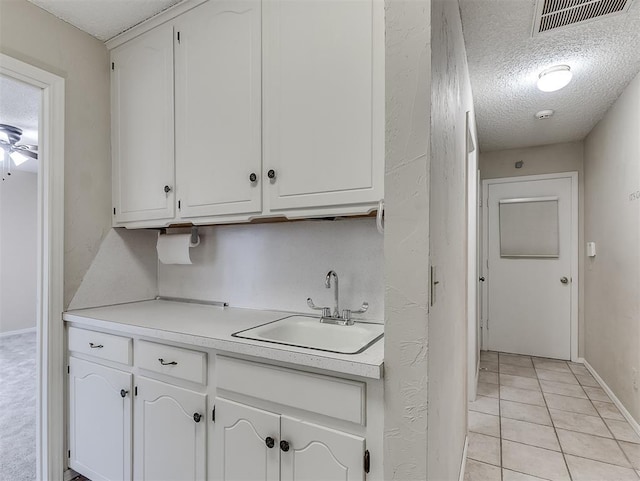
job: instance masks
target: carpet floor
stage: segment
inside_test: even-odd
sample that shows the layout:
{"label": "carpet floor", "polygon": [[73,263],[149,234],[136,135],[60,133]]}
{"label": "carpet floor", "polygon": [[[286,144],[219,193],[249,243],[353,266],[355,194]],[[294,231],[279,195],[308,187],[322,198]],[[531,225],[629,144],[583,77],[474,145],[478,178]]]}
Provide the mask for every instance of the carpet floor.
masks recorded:
{"label": "carpet floor", "polygon": [[36,450],[35,441],[36,407],[36,332],[31,332],[0,338],[0,481],[36,481]]}

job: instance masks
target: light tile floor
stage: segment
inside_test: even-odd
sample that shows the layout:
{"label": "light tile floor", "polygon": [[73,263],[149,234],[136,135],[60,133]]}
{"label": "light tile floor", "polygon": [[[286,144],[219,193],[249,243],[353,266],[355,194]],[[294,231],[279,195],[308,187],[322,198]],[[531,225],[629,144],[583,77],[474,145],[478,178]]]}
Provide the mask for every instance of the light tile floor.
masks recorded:
{"label": "light tile floor", "polygon": [[583,365],[569,362],[492,352],[482,351],[477,401],[470,404],[468,456],[464,481],[640,481],[640,439],[598,383]]}

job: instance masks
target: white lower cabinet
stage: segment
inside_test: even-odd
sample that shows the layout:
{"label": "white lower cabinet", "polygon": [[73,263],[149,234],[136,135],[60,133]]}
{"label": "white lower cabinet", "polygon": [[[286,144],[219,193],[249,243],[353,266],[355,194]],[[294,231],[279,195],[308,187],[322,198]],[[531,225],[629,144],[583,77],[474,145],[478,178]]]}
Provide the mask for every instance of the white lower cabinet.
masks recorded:
{"label": "white lower cabinet", "polygon": [[363,480],[365,476],[365,442],[364,438],[256,408],[221,398],[215,398],[216,416],[213,432],[214,454],[213,479],[228,481],[336,481],[340,480],[349,481]]}
{"label": "white lower cabinet", "polygon": [[134,477],[136,481],[193,481],[206,479],[206,395],[166,383],[142,377],[136,379],[137,393],[135,400],[134,451]]}
{"label": "white lower cabinet", "polygon": [[132,374],[98,364],[71,357],[69,363],[69,466],[88,477],[93,481],[131,481],[131,417],[132,399],[131,394]]}
{"label": "white lower cabinet", "polygon": [[361,437],[284,416],[281,416],[281,481],[339,481],[362,481],[365,477],[365,440]]}
{"label": "white lower cabinet", "polygon": [[211,472],[213,479],[231,481],[278,481],[280,476],[280,458],[278,445],[280,429],[280,416],[270,412],[220,398],[215,398],[216,416],[213,432],[214,454],[214,460]]}

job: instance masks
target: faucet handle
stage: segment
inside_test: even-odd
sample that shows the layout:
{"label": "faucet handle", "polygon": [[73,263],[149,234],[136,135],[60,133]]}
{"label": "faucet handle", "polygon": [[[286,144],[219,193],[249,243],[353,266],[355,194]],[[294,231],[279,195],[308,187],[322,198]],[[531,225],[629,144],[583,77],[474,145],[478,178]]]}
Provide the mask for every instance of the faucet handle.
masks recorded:
{"label": "faucet handle", "polygon": [[351,310],[351,313],[354,314],[364,313],[368,310],[369,306],[368,302],[363,302],[359,310]]}
{"label": "faucet handle", "polygon": [[307,297],[307,304],[311,309],[318,310],[322,311],[322,318],[327,318],[331,317],[331,312],[329,307],[318,307],[314,304],[313,300],[309,297],[308,299]]}

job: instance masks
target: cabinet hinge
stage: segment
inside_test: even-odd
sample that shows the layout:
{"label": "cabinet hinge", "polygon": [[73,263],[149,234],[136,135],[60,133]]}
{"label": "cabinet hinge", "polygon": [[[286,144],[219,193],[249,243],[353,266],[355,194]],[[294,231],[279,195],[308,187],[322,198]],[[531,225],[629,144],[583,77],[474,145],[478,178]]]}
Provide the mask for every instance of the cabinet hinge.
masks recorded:
{"label": "cabinet hinge", "polygon": [[68,458],[70,458],[70,453],[71,453],[69,449],[68,451]]}
{"label": "cabinet hinge", "polygon": [[134,396],[137,396],[138,394],[138,388],[136,385],[134,388]]}
{"label": "cabinet hinge", "polygon": [[67,366],[67,373],[70,374],[70,366]]}
{"label": "cabinet hinge", "polygon": [[370,471],[370,454],[369,450],[366,450],[364,454],[364,471],[365,473],[369,473]]}
{"label": "cabinet hinge", "polygon": [[113,214],[116,215],[116,209],[114,206],[113,210]]}
{"label": "cabinet hinge", "polygon": [[111,64],[111,69],[112,71],[115,70],[115,64],[113,61]]}
{"label": "cabinet hinge", "polygon": [[181,200],[178,200],[178,209],[181,209]]}
{"label": "cabinet hinge", "polygon": [[177,40],[179,44],[181,41],[180,33],[178,30],[177,35]]}
{"label": "cabinet hinge", "polygon": [[216,411],[215,405],[212,410],[212,422],[216,423],[215,422],[215,409]]}

